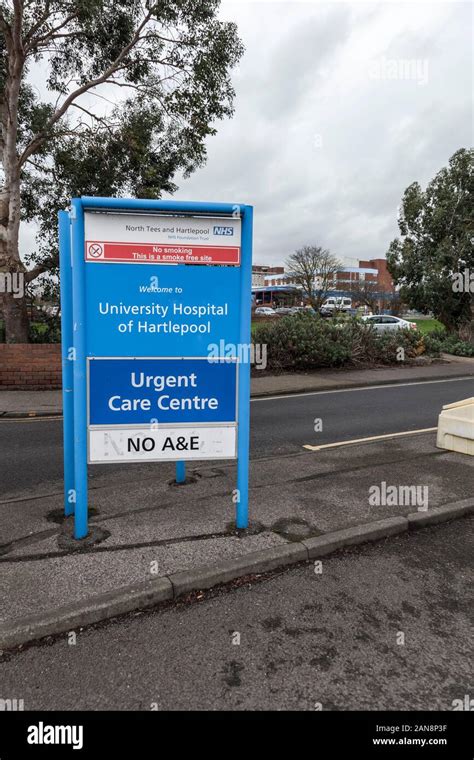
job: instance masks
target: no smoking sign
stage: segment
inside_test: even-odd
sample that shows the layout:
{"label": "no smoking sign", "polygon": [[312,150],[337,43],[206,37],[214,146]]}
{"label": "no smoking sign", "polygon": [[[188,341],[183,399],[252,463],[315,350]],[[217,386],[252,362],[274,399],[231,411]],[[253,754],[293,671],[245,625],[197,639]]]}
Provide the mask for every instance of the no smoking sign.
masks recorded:
{"label": "no smoking sign", "polygon": [[87,251],[87,258],[92,259],[99,259],[104,257],[104,248],[102,243],[94,242],[88,244]]}

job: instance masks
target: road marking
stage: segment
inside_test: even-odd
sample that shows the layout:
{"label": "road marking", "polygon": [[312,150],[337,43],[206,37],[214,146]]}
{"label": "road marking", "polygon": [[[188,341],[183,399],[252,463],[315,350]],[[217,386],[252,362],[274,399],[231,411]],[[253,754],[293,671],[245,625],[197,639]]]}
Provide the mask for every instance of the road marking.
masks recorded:
{"label": "road marking", "polygon": [[350,440],[315,446],[307,444],[302,447],[311,451],[318,451],[329,448],[361,443],[404,436],[436,431],[438,427],[436,427],[392,433]]}
{"label": "road marking", "polygon": [[307,396],[354,392],[397,387],[403,387],[428,384],[435,384],[451,382],[457,382],[470,380],[474,380],[474,375],[472,376],[465,376],[457,378],[442,379],[438,380],[417,381],[402,383],[383,384],[370,386],[364,386],[358,387],[319,391],[312,391],[297,393],[291,393],[269,396],[255,398],[251,398],[251,402],[262,401],[268,401],[280,399],[288,399]]}

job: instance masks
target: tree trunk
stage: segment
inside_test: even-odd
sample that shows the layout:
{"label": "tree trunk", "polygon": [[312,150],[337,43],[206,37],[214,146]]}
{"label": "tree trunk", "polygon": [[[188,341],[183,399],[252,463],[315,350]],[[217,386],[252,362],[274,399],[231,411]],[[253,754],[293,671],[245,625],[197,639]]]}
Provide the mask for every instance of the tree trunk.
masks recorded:
{"label": "tree trunk", "polygon": [[3,187],[0,192],[0,275],[2,273],[1,304],[5,326],[5,339],[7,343],[28,343],[28,319],[24,287],[13,289],[12,283],[19,275],[23,278],[25,270],[19,254],[19,233],[21,213],[20,180],[21,169],[17,149],[18,127],[18,106],[23,69],[25,62],[21,38],[22,17],[21,13],[5,37],[7,49],[7,74],[4,89],[1,95],[1,159],[4,176]]}
{"label": "tree trunk", "polygon": [[2,309],[5,326],[5,343],[28,343],[29,339],[29,322],[25,297],[16,298],[13,293],[3,293],[2,302]]}
{"label": "tree trunk", "polygon": [[457,337],[461,340],[467,342],[471,342],[473,337],[472,322],[466,322],[461,325],[458,331]]}
{"label": "tree trunk", "polygon": [[19,181],[10,181],[7,185],[8,179],[0,196],[0,223],[2,235],[0,241],[0,273],[2,277],[0,293],[0,301],[5,330],[5,343],[27,343],[29,339],[29,323],[26,300],[25,285],[24,276],[25,268],[19,257],[20,191]]}
{"label": "tree trunk", "polygon": [[458,335],[459,339],[470,343],[474,345],[474,299],[471,299],[470,309],[471,311],[471,319],[461,324],[458,331]]}

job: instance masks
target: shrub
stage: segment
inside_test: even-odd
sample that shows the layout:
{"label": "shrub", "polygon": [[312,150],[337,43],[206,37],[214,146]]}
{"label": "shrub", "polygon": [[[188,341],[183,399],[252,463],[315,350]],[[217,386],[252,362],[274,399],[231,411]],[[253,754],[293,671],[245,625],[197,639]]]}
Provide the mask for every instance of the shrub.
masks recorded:
{"label": "shrub", "polygon": [[345,321],[326,320],[305,312],[285,317],[256,327],[253,336],[254,342],[267,345],[267,365],[269,370],[307,370],[328,367],[357,366],[368,364],[392,364],[400,361],[400,348],[404,348],[404,359],[414,358],[425,351],[423,338],[417,331],[409,330],[379,334],[370,326],[355,318],[351,318]]}
{"label": "shrub", "polygon": [[413,359],[425,353],[426,349],[424,339],[422,334],[415,330],[407,329],[390,332],[381,333],[377,336],[378,362],[386,364],[390,364],[401,361],[400,354],[400,349],[403,349],[403,359]]}
{"label": "shrub", "polygon": [[333,323],[328,323],[311,315],[298,314],[280,318],[264,325],[257,326],[254,335],[254,342],[266,344],[270,369],[303,369],[317,366],[322,367],[340,366],[347,362],[350,356],[350,346],[345,332]]}
{"label": "shrub", "polygon": [[426,334],[424,337],[426,350],[429,354],[438,356],[442,352],[460,356],[474,356],[474,346],[467,342],[460,340],[456,335],[449,335],[439,329]]}
{"label": "shrub", "polygon": [[56,317],[43,316],[40,322],[39,320],[30,323],[29,328],[29,341],[32,343],[57,343],[61,341],[61,337],[60,320]]}

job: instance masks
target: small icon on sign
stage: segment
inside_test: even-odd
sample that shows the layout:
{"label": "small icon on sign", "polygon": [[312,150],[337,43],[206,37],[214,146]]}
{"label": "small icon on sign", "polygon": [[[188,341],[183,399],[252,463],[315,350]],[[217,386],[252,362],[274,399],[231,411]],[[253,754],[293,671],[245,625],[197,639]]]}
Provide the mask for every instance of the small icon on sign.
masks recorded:
{"label": "small icon on sign", "polygon": [[103,245],[99,243],[90,243],[88,249],[88,256],[95,259],[103,257],[104,253]]}

